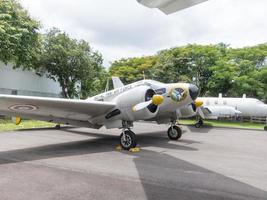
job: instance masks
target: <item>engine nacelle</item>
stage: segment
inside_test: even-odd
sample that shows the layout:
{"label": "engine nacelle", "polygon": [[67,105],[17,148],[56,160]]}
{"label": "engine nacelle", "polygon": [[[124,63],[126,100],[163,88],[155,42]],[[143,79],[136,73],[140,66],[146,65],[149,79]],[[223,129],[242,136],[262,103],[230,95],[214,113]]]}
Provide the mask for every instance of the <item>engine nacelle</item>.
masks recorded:
{"label": "engine nacelle", "polygon": [[155,117],[158,111],[158,106],[154,105],[150,105],[143,109],[138,111],[134,111],[133,108],[137,104],[151,100],[153,96],[156,92],[148,86],[146,86],[142,85],[131,89],[117,96],[115,101],[116,101],[118,108],[121,112],[121,116],[123,120],[129,121],[142,120],[149,119]]}
{"label": "engine nacelle", "polygon": [[186,118],[195,116],[196,114],[196,113],[192,107],[193,106],[189,105],[181,109],[180,110],[180,117]]}

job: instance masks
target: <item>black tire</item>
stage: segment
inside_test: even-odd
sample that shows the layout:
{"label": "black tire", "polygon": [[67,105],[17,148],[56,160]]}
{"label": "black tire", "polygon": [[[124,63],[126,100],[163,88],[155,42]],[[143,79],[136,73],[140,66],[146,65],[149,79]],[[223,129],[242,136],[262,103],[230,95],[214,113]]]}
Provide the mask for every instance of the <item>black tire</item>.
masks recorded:
{"label": "black tire", "polygon": [[267,131],[267,126],[266,127],[265,125],[264,130]]}
{"label": "black tire", "polygon": [[55,125],[55,129],[58,130],[62,129],[61,128],[60,124],[56,124],[58,125]]}
{"label": "black tire", "polygon": [[135,134],[136,133],[131,132],[133,131],[127,130],[124,133],[125,133],[126,141],[123,140],[123,133],[120,135],[120,143],[121,147],[125,150],[128,150],[132,148],[135,148],[137,144],[137,140]]}
{"label": "black tire", "polygon": [[202,119],[200,119],[199,122],[202,127],[204,123]]}
{"label": "black tire", "polygon": [[202,126],[203,125],[199,122],[198,121],[195,125],[196,128],[201,128]]}
{"label": "black tire", "polygon": [[182,131],[180,127],[176,126],[172,126],[174,127],[170,127],[167,132],[168,136],[170,140],[176,140],[180,139],[182,135]]}

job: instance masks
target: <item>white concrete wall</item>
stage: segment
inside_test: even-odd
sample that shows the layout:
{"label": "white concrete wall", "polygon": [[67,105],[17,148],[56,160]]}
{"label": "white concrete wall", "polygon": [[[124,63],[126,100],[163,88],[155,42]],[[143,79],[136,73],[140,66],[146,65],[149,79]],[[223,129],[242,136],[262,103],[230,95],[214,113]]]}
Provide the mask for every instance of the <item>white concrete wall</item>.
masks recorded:
{"label": "white concrete wall", "polygon": [[41,77],[37,75],[32,71],[24,71],[21,69],[16,69],[14,70],[11,65],[5,65],[4,63],[0,62],[0,93],[11,94],[12,89],[13,90],[17,90],[19,95],[45,96],[57,97],[60,96],[61,90],[59,83],[45,77]]}

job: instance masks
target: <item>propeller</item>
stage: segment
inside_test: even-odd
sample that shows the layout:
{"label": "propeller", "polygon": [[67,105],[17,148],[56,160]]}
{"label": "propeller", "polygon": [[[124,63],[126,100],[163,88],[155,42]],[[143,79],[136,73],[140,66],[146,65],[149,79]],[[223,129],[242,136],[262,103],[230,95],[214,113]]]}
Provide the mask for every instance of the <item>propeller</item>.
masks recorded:
{"label": "propeller", "polygon": [[203,119],[205,118],[205,116],[201,108],[202,104],[203,106],[203,101],[199,99],[197,99],[194,101],[195,102],[191,104],[192,106],[193,111],[197,113],[195,114],[198,115]]}
{"label": "propeller", "polygon": [[153,108],[157,108],[157,106],[163,103],[164,99],[165,98],[161,95],[154,94],[156,95],[153,95],[151,99],[148,101],[142,102],[134,106],[133,106],[132,110],[135,111],[139,111],[146,108],[153,110],[156,110]]}

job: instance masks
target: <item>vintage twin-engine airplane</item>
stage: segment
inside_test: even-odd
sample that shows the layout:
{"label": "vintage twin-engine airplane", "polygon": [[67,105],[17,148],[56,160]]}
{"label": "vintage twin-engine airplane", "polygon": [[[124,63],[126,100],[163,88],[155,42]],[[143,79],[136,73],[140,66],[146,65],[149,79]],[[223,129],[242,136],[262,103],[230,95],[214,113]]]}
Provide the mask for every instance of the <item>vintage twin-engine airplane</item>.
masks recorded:
{"label": "vintage twin-engine airplane", "polygon": [[[121,146],[125,149],[134,148],[137,143],[135,134],[129,129],[133,126],[133,122],[141,120],[154,121],[161,123],[172,123],[167,132],[170,139],[175,140],[179,139],[182,134],[182,130],[176,124],[178,114],[180,109],[194,102],[198,95],[198,89],[195,85],[183,83],[166,84],[151,80],[145,80],[124,86],[118,78],[113,81],[115,89],[87,99],[88,100],[79,100],[51,98],[5,95],[0,95],[0,114],[8,116],[16,116],[16,123],[19,124],[22,118],[34,119],[64,124],[68,124],[93,128],[99,128],[103,126],[107,128],[121,128],[122,132],[120,139]],[[167,14],[169,14],[205,1],[207,0],[136,0],[140,3],[146,6],[160,9]]]}
{"label": "vintage twin-engine airplane", "polygon": [[170,139],[175,140],[179,139],[182,134],[182,130],[176,125],[177,117],[177,112],[183,107],[193,102],[198,97],[198,89],[195,85],[184,83],[180,83],[166,84],[151,80],[143,80],[124,86],[119,79],[115,78],[114,83],[115,89],[84,100],[36,97],[9,95],[0,95],[0,114],[8,116],[18,116],[16,121],[19,123],[21,118],[34,119],[63,124],[68,124],[85,127],[95,128],[97,129],[104,126],[108,129],[113,128],[118,128],[122,129],[122,133],[120,137],[121,146],[125,149],[133,148],[137,145],[136,135],[129,129],[133,126],[133,122],[141,120],[156,121],[159,123],[172,123],[167,132]]}

